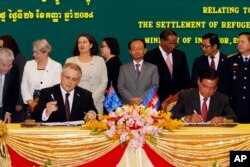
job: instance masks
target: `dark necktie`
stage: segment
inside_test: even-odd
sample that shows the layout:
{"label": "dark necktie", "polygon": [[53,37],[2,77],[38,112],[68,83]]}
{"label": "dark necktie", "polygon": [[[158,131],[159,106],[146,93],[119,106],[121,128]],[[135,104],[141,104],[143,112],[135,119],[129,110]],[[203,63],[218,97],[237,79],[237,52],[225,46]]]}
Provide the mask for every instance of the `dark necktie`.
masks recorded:
{"label": "dark necktie", "polygon": [[207,98],[203,98],[202,110],[201,114],[203,121],[204,122],[208,121],[206,120],[207,118],[207,103],[206,105]]}
{"label": "dark necktie", "polygon": [[140,64],[136,64],[135,67],[136,65],[136,80],[138,83],[140,75],[140,69],[139,71]]}
{"label": "dark necktie", "polygon": [[211,64],[210,65],[211,69],[215,70],[215,65],[214,58],[216,57],[212,56],[210,57],[211,59]]}
{"label": "dark necktie", "polygon": [[66,116],[66,120],[69,121],[70,117],[70,106],[68,96],[69,98],[70,93],[66,93],[65,96],[65,110]]}
{"label": "dark necktie", "polygon": [[247,64],[249,59],[250,58],[245,57],[244,59],[244,63]]}

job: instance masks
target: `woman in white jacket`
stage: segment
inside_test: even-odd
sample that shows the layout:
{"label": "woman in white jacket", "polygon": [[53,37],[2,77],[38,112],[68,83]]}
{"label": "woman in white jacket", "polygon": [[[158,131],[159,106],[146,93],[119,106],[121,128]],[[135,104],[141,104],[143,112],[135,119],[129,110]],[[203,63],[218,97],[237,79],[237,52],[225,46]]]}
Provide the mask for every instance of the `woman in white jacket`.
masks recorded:
{"label": "woman in white jacket", "polygon": [[21,93],[25,104],[31,105],[34,99],[38,98],[40,94],[40,90],[47,87],[50,87],[56,84],[60,83],[60,77],[62,69],[62,68],[61,64],[53,60],[49,57],[52,49],[50,45],[47,40],[43,39],[39,40],[37,40],[33,42],[33,54],[34,60],[27,61],[26,66],[25,64],[21,85]]}
{"label": "woman in white jacket", "polygon": [[73,52],[73,57],[67,58],[66,63],[70,62],[75,63],[81,67],[82,71],[82,77],[80,81],[79,86],[92,92],[92,96],[94,101],[95,106],[100,114],[103,114],[103,107],[104,95],[107,85],[108,78],[107,77],[107,70],[105,62],[103,58],[99,56],[97,56],[97,54],[99,50],[98,45],[96,41],[93,36],[87,33],[81,33],[77,38]]}

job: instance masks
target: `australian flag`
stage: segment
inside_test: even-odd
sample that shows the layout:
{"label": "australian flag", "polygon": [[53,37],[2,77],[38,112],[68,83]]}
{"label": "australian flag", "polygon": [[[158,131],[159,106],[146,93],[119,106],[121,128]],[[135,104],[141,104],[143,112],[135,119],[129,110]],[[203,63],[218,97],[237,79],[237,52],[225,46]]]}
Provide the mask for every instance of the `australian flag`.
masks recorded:
{"label": "australian flag", "polygon": [[122,103],[114,89],[112,85],[109,88],[104,101],[104,105],[105,109],[109,112],[113,111],[118,107],[122,106]]}
{"label": "australian flag", "polygon": [[154,109],[158,110],[160,106],[160,101],[157,93],[157,89],[154,87],[152,87],[149,91],[149,92],[145,99],[143,100],[142,105],[149,107],[156,108]]}

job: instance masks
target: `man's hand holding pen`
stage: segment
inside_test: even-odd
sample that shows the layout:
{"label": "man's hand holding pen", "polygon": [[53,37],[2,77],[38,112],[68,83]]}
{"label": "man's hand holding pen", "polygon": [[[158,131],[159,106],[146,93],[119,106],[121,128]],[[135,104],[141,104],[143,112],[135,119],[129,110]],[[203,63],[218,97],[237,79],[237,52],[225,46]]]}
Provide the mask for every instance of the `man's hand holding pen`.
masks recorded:
{"label": "man's hand holding pen", "polygon": [[51,101],[46,104],[46,108],[45,112],[46,116],[52,115],[50,114],[58,110],[57,101],[55,101],[55,99],[52,93],[51,95],[52,101]]}
{"label": "man's hand holding pen", "polygon": [[52,113],[58,110],[57,101],[51,101],[46,104],[46,108],[45,113],[46,111],[46,116],[48,116]]}
{"label": "man's hand holding pen", "polygon": [[198,123],[203,122],[201,115],[199,115],[194,109],[194,113],[191,115],[185,116],[184,119],[185,122]]}

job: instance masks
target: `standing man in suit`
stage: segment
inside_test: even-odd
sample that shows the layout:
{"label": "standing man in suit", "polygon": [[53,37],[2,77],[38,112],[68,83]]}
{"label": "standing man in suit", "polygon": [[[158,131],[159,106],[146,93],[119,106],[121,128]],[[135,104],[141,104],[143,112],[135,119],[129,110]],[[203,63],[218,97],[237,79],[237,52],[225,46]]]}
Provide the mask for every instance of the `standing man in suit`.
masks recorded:
{"label": "standing man in suit", "polygon": [[217,71],[210,69],[206,69],[200,73],[197,83],[198,84],[198,88],[191,89],[180,92],[178,101],[171,111],[173,113],[173,117],[181,119],[185,122],[211,122],[211,124],[216,124],[224,122],[225,119],[232,119],[236,122],[236,116],[233,111],[229,104],[229,98],[225,95],[216,91],[219,78]]}
{"label": "standing man in suit", "polygon": [[220,52],[219,47],[220,49],[220,43],[219,39],[217,35],[213,33],[209,33],[202,36],[201,50],[202,48],[203,55],[198,57],[194,60],[191,77],[192,87],[196,88],[198,86],[197,83],[198,76],[201,71],[211,68],[215,70],[219,73],[219,78],[218,87],[217,91],[218,91],[227,95],[229,94],[229,84],[228,84],[230,80],[230,67],[227,56],[221,53]]}
{"label": "standing man in suit", "polygon": [[133,104],[140,105],[145,97],[146,97],[149,91],[152,87],[158,88],[159,82],[159,77],[157,68],[155,65],[148,63],[143,60],[143,58],[146,52],[146,44],[144,40],[142,39],[135,39],[131,41],[130,41],[128,45],[129,49],[129,53],[133,59],[131,63],[125,64],[121,66],[118,78],[118,90],[122,98],[124,104]]}
{"label": "standing man in suit", "polygon": [[167,30],[162,31],[160,35],[160,46],[152,50],[148,51],[144,58],[144,60],[150,63],[154,64],[158,67],[159,77],[159,86],[158,93],[160,101],[162,102],[171,95],[173,95],[180,91],[180,90],[185,89],[190,87],[190,77],[188,65],[185,53],[184,52],[177,49],[177,39],[178,41],[177,33],[172,30],[167,29]]}
{"label": "standing man in suit", "polygon": [[64,65],[63,70],[61,74],[61,83],[48,88],[42,89],[40,94],[39,101],[33,113],[32,112],[32,117],[36,119],[36,121],[41,122],[41,121],[54,122],[73,121],[86,119],[89,120],[95,120],[97,111],[92,98],[91,92],[77,86],[81,78],[82,73],[81,68],[77,65],[73,63],[68,63]]}
{"label": "standing man in suit", "polygon": [[239,34],[238,42],[237,46],[239,53],[230,57],[229,60],[231,68],[231,76],[230,95],[231,105],[235,112],[237,116],[240,123],[250,123],[250,32],[243,32]]}
{"label": "standing man in suit", "polygon": [[14,64],[12,64],[14,59],[14,55],[12,51],[10,49],[6,48],[0,48],[0,119],[7,123],[11,123],[11,116],[12,114],[15,110],[15,106],[16,106],[20,88],[19,83],[19,72],[18,67]]}

